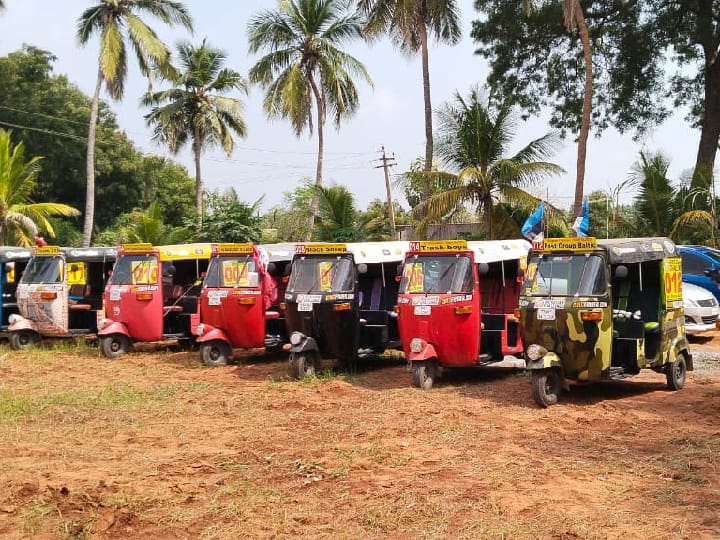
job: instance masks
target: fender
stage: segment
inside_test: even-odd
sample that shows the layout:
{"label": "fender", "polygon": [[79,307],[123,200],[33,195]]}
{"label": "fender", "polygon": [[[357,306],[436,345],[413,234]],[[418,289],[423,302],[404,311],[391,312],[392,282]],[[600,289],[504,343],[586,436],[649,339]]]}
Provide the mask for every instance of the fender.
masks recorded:
{"label": "fender", "polygon": [[298,353],[303,352],[314,351],[319,352],[319,348],[315,339],[311,337],[306,336],[298,345],[291,345],[290,349],[289,349],[291,353]]}
{"label": "fender", "polygon": [[437,354],[435,349],[433,345],[428,343],[425,346],[422,351],[416,353],[410,352],[408,356],[408,362],[419,361],[423,361],[427,360],[431,358],[437,358]]}
{"label": "fender", "polygon": [[664,360],[664,363],[668,364],[675,361],[670,359],[673,354],[675,359],[684,351],[687,355],[686,367],[688,371],[693,371],[693,359],[689,349],[689,344],[685,335],[681,336],[677,336],[671,341],[667,355]]}
{"label": "fender", "polygon": [[225,342],[229,344],[231,343],[226,333],[222,330],[209,325],[205,324],[205,330],[202,336],[196,337],[196,342],[200,343],[217,340]]}
{"label": "fender", "polygon": [[19,316],[20,318],[13,323],[9,325],[7,331],[9,332],[25,330],[31,330],[39,334],[38,328],[36,322],[21,316]]}
{"label": "fender", "polygon": [[541,358],[537,360],[533,361],[526,359],[526,370],[539,370],[557,367],[562,370],[562,363],[556,352],[548,352]]}
{"label": "fender", "polygon": [[114,334],[119,334],[127,336],[129,338],[131,337],[128,330],[127,326],[123,323],[118,321],[113,321],[102,329],[97,332],[97,336],[104,336]]}

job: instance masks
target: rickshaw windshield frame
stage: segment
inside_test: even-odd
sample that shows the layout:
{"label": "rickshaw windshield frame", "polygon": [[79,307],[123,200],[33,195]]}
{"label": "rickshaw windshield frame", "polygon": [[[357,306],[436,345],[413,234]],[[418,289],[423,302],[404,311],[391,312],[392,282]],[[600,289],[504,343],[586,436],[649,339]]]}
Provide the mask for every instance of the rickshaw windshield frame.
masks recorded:
{"label": "rickshaw windshield frame", "polygon": [[562,253],[534,254],[530,257],[525,277],[524,289],[527,296],[603,296],[607,291],[607,279],[605,259],[597,253],[566,254]]}
{"label": "rickshaw windshield frame", "polygon": [[288,285],[288,292],[295,293],[342,293],[354,291],[356,279],[352,255],[329,256],[296,256],[292,263],[292,269]]}
{"label": "rickshaw windshield frame", "polygon": [[28,284],[61,283],[64,281],[63,268],[64,258],[60,256],[42,256],[31,259],[26,268],[19,283]]}
{"label": "rickshaw windshield frame", "polygon": [[120,256],[115,264],[111,275],[108,281],[108,285],[143,285],[158,284],[158,279],[157,275],[159,260],[157,254],[125,254]]}
{"label": "rickshaw windshield frame", "polygon": [[468,294],[472,293],[474,286],[473,261],[470,256],[466,254],[452,255],[414,255],[406,259],[403,268],[403,276],[400,283],[400,294],[442,294],[451,293]]}
{"label": "rickshaw windshield frame", "polygon": [[256,289],[257,285],[250,285],[249,274],[258,272],[257,265],[252,253],[240,255],[225,255],[212,257],[209,264],[203,284],[204,287],[221,288],[243,288],[252,287]]}

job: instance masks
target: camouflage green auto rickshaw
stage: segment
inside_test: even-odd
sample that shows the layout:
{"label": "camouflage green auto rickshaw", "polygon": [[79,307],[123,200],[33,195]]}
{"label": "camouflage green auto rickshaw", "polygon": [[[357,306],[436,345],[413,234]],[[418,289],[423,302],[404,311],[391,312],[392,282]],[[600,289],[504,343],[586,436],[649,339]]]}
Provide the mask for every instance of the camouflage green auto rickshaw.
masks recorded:
{"label": "camouflage green auto rickshaw", "polygon": [[684,384],[687,370],[693,370],[685,332],[681,285],[681,264],[675,244],[667,238],[652,238],[597,240],[593,238],[551,238],[534,245],[530,253],[519,304],[522,338],[535,401],[543,408],[556,403],[561,389],[568,389],[567,380],[585,382],[622,378],[637,374],[644,367],[666,374],[667,384],[671,390],[679,390]]}

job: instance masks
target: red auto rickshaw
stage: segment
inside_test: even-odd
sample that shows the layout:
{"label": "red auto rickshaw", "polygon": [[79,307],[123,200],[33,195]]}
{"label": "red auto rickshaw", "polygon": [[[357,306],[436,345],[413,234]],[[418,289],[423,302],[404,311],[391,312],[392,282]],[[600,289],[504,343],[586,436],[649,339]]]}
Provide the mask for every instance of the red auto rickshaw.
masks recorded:
{"label": "red auto rickshaw", "polygon": [[522,240],[469,242],[463,240],[410,242],[410,250],[405,256],[398,300],[399,328],[406,358],[411,365],[413,386],[430,389],[439,375],[439,368],[447,368],[486,365],[524,366],[524,360],[510,356],[522,354],[518,319],[513,312],[517,308],[521,284],[518,279],[522,274],[530,244]]}
{"label": "red auto rickshaw", "polygon": [[[200,321],[195,330],[200,348],[200,355],[204,364],[210,366],[224,365],[231,360],[233,348],[249,349],[276,346],[282,344],[278,338],[277,329],[285,327],[278,310],[271,309],[277,302],[278,289],[276,280],[272,273],[275,269],[275,264],[269,261],[268,253],[261,247],[247,243],[243,244],[213,244],[211,258],[200,295]],[[273,332],[269,327],[274,323],[278,327]]]}
{"label": "red auto rickshaw", "polygon": [[175,339],[181,346],[191,345],[195,339],[194,333],[200,317],[198,300],[200,293],[202,275],[207,269],[212,249],[209,244],[170,245],[154,247],[149,244],[132,244],[121,246],[117,260],[105,290],[104,301],[105,316],[98,322],[98,335],[102,352],[107,358],[115,358],[129,351],[134,342],[156,342]]}

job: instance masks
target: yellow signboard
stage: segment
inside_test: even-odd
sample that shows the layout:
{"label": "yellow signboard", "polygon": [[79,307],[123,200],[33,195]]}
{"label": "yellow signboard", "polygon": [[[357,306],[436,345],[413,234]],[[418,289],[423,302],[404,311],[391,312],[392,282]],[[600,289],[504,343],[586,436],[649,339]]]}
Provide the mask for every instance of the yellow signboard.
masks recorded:
{"label": "yellow signboard", "polygon": [[154,258],[137,261],[131,261],[131,276],[132,284],[137,285],[143,285],[156,284],[158,281],[158,261]]}
{"label": "yellow signboard", "polygon": [[68,274],[68,285],[83,285],[87,283],[87,267],[86,263],[82,262],[75,262],[67,264]]}
{"label": "yellow signboard", "polygon": [[578,237],[576,238],[545,238],[542,244],[537,245],[533,244],[533,249],[540,251],[589,251],[597,249],[597,240],[593,237]]}
{"label": "yellow signboard", "polygon": [[227,244],[218,244],[213,246],[213,251],[220,254],[251,254],[253,251],[253,244],[249,243],[229,243]]}
{"label": "yellow signboard", "polygon": [[222,278],[224,287],[249,287],[249,267],[248,263],[233,259],[231,260],[222,260]]}
{"label": "yellow signboard", "polygon": [[347,245],[343,243],[335,243],[333,244],[296,244],[295,249],[295,253],[299,255],[306,255],[327,254],[331,255],[347,253]]}
{"label": "yellow signboard", "polygon": [[439,240],[435,241],[414,241],[410,242],[410,251],[415,252],[426,253],[455,251],[463,251],[468,249],[466,240]]}
{"label": "yellow signboard", "polygon": [[35,255],[45,256],[48,255],[60,255],[60,247],[56,246],[41,246],[43,247],[38,247],[34,250]]}
{"label": "yellow signboard", "polygon": [[682,280],[681,259],[678,257],[674,257],[663,260],[663,270],[664,290],[665,304],[667,309],[673,308],[677,304],[682,304]]}
{"label": "yellow signboard", "polygon": [[127,244],[121,245],[121,248],[124,253],[146,253],[153,250],[153,246],[149,243],[136,243],[134,244]]}

